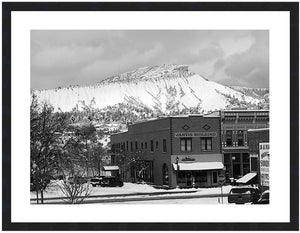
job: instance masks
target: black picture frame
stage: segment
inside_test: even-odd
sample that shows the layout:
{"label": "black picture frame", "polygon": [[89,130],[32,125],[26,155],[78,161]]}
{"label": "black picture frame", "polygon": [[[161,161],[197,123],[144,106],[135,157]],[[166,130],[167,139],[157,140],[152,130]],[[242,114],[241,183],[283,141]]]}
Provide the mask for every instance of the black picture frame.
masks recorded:
{"label": "black picture frame", "polygon": [[[3,147],[2,154],[2,230],[113,230],[156,230],[180,231],[193,230],[222,230],[226,231],[231,230],[235,231],[240,230],[299,230],[299,137],[299,54],[299,2],[3,2],[2,5],[2,77],[2,145]],[[125,223],[117,222],[97,223],[43,222],[12,222],[11,217],[11,64],[11,13],[14,11],[129,11],[134,11],[285,11],[290,13],[290,221],[286,223],[278,222],[248,222],[224,223],[220,222],[208,223],[166,222],[162,223],[154,222],[129,222]]]}

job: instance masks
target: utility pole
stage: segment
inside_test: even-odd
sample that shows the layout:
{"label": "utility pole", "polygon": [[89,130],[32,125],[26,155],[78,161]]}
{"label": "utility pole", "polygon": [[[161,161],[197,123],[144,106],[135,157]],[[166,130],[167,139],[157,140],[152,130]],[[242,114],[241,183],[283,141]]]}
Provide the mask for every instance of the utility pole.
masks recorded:
{"label": "utility pole", "polygon": [[179,186],[178,184],[178,180],[179,166],[179,158],[177,155],[176,159],[176,163],[177,167],[176,172],[176,188],[180,187]]}

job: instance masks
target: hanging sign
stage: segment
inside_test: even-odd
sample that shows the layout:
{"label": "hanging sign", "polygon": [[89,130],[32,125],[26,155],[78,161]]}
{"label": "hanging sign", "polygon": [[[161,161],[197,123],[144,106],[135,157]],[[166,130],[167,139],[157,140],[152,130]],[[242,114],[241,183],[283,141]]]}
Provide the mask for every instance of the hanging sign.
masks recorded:
{"label": "hanging sign", "polygon": [[269,155],[269,143],[259,143],[259,147],[260,163],[260,177],[261,185],[269,187],[269,166],[270,162]]}

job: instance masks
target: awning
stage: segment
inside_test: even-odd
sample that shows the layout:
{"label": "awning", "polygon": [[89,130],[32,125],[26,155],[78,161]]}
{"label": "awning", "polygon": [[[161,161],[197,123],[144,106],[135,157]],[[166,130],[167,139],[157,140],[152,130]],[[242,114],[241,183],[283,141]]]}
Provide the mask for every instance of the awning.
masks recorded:
{"label": "awning", "polygon": [[[194,162],[190,163],[179,163],[179,170],[183,171],[186,170],[190,171],[191,170],[213,170],[222,169],[224,168],[224,164],[221,162]],[[173,166],[174,170],[177,170],[177,164],[175,163],[173,163]]]}
{"label": "awning", "polygon": [[257,173],[249,173],[247,174],[240,178],[241,179],[236,180],[237,183],[246,184],[250,182],[250,181],[256,177]]}
{"label": "awning", "polygon": [[117,166],[103,166],[104,171],[112,171],[119,170],[119,167]]}

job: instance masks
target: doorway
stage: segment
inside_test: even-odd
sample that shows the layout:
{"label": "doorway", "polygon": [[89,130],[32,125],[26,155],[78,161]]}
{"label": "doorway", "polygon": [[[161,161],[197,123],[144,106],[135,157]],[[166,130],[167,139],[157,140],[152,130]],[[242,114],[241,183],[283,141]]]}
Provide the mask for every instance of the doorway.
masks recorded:
{"label": "doorway", "polygon": [[192,186],[192,173],[191,172],[187,172],[186,175],[186,185],[188,186]]}
{"label": "doorway", "polygon": [[235,163],[237,164],[233,164],[233,177],[235,178],[239,178],[241,176],[241,172],[240,163]]}

